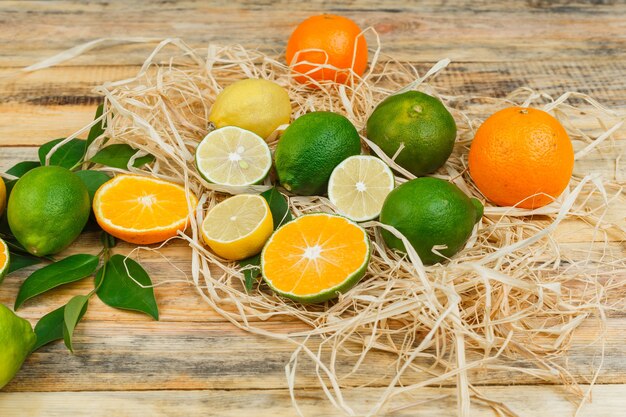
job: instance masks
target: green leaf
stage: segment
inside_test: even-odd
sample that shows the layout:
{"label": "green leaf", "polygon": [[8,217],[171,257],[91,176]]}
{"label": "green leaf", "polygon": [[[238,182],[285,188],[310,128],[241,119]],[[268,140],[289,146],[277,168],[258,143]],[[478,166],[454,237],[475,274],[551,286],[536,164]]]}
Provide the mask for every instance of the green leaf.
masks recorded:
{"label": "green leaf", "polygon": [[260,254],[242,260],[238,264],[242,267],[245,280],[245,287],[247,291],[252,290],[254,284],[254,280],[258,277],[261,271],[260,268]]}
{"label": "green leaf", "polygon": [[[86,144],[86,148],[88,148],[94,140],[103,134],[106,128],[106,118],[100,122],[102,123],[97,123],[91,127],[87,140]],[[100,104],[97,108],[95,115],[94,120],[102,116],[103,112],[103,104]]]}
{"label": "green leaf", "polygon": [[117,243],[117,241],[115,237],[104,231],[102,231],[100,235],[100,240],[104,248],[109,249],[115,247]]}
{"label": "green leaf", "polygon": [[[71,141],[65,144],[55,151],[55,152],[50,158],[49,165],[56,165],[71,169],[73,168],[82,161],[86,148],[86,141],[81,139],[72,139]],[[46,156],[54,146],[64,140],[63,138],[48,142],[40,147],[38,153],[41,165],[45,165]]]}
{"label": "green leaf", "polygon": [[37,161],[23,161],[18,163],[6,171],[6,173],[12,175],[16,177],[20,177],[29,171],[42,165]]}
{"label": "green leaf", "polygon": [[[91,162],[99,163],[108,166],[123,169],[127,169],[129,160],[139,151],[126,144],[114,144],[103,148],[91,158]],[[154,156],[149,154],[150,155],[143,156],[135,160],[133,164],[134,167],[140,167],[155,160]]]}
{"label": "green leaf", "polygon": [[39,258],[34,256],[26,255],[20,253],[16,253],[11,251],[10,254],[10,263],[9,267],[8,274],[10,274],[20,269],[28,267],[37,264],[41,262],[41,258]]}
{"label": "green leaf", "polygon": [[[36,325],[34,330],[37,336],[37,340],[35,345],[31,352],[33,352],[54,341],[64,339],[64,322],[65,306],[63,306],[43,316]],[[87,304],[85,304],[79,316],[79,322],[82,318],[87,310]]]}
{"label": "green leaf", "polygon": [[131,259],[120,255],[113,255],[107,263],[105,268],[101,268],[96,275],[96,280],[97,294],[101,301],[112,307],[122,309],[143,312],[158,321],[158,308],[152,286],[152,282],[148,274],[138,263]]}
{"label": "green leaf", "polygon": [[34,297],[61,285],[77,281],[86,277],[94,273],[98,265],[99,257],[87,254],[77,254],[46,266],[34,272],[25,280],[20,289],[15,302],[15,310],[22,306],[24,302]]}
{"label": "green leaf", "polygon": [[80,295],[72,298],[67,304],[64,309],[64,315],[63,338],[68,349],[73,352],[72,340],[74,331],[78,323],[84,315],[88,307],[89,297],[90,296]]}
{"label": "green leaf", "polygon": [[90,200],[93,204],[93,200],[95,193],[99,187],[109,180],[111,179],[106,173],[101,171],[87,170],[82,170],[75,173],[84,183],[87,189],[89,194]]}
{"label": "green leaf", "polygon": [[[262,195],[267,201],[271,211],[275,230],[286,222],[291,221],[293,217],[289,209],[288,203],[285,197],[278,191],[276,187],[274,187],[260,194]],[[248,292],[253,288],[254,280],[260,275],[260,254],[239,261],[239,265],[243,270],[245,281],[245,287]]]}
{"label": "green leaf", "polygon": [[278,191],[276,187],[274,187],[260,194],[262,195],[267,201],[271,211],[274,223],[274,230],[293,219],[293,217],[289,209],[289,206],[286,198]]}

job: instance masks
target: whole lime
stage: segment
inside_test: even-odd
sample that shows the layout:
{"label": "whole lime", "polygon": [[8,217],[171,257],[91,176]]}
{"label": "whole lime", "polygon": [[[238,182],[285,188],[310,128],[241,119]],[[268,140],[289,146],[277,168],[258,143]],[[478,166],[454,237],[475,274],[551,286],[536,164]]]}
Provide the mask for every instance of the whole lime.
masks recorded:
{"label": "whole lime", "polygon": [[333,112],[320,111],[306,114],[298,118],[285,130],[278,143],[275,154],[275,165],[279,180],[285,189],[299,195],[319,195],[325,193],[330,176],[334,168],[345,159],[350,156],[359,154],[361,150],[360,138],[356,129],[348,119],[341,115]]}
{"label": "whole lime", "polygon": [[[446,259],[432,252],[433,246],[446,245],[446,249],[436,249],[443,255],[448,258],[457,253],[463,246],[471,235],[475,223],[482,217],[483,207],[479,200],[467,196],[455,185],[440,179],[428,177],[424,177],[411,180],[398,187],[389,194],[384,202],[380,216],[380,222],[394,227],[406,237],[418,254],[424,264],[433,264]],[[401,240],[386,230],[382,230],[382,235],[388,247],[404,252],[406,249]]]}
{"label": "whole lime", "polygon": [[444,164],[452,152],[456,136],[456,124],[451,114],[439,100],[422,92],[409,91],[404,93],[391,96],[387,98],[378,105],[367,121],[367,137],[376,144],[391,158],[396,154],[401,145],[405,146],[395,158],[396,163],[417,176],[422,176],[435,171]]}
{"label": "whole lime", "polygon": [[217,97],[212,106],[209,120],[218,128],[229,126],[236,126],[253,132],[265,139],[280,125],[289,123],[291,114],[291,105],[287,91],[276,83],[263,79],[246,79],[234,83],[226,87]]}
{"label": "whole lime", "polygon": [[17,374],[26,358],[35,345],[36,341],[36,336],[29,322],[19,317],[4,305],[0,304],[0,389],[4,387]]}
{"label": "whole lime", "polygon": [[33,169],[20,178],[14,187],[10,195],[7,210],[9,226],[13,234],[22,245],[32,254],[38,256],[43,256],[60,252],[72,243],[81,232],[89,217],[90,211],[90,200],[87,188],[79,177],[67,169],[59,166],[45,166]]}

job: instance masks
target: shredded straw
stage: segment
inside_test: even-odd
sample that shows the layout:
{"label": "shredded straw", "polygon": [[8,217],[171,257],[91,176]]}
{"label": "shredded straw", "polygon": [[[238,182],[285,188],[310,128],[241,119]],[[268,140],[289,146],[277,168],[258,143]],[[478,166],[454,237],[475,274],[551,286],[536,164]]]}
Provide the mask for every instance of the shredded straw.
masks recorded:
{"label": "shredded straw", "polygon": [[[192,281],[205,301],[228,321],[249,332],[292,343],[295,349],[285,371],[293,403],[299,415],[298,371],[307,360],[329,402],[346,415],[372,416],[441,399],[420,396],[420,387],[456,387],[459,416],[469,417],[472,405],[490,406],[498,416],[518,416],[509,407],[481,392],[481,379],[493,372],[502,375],[524,374],[534,381],[561,385],[576,398],[578,409],[590,398],[590,391],[578,383],[594,384],[602,366],[601,359],[585,382],[568,370],[566,355],[576,330],[586,320],[595,320],[601,331],[595,345],[602,360],[606,317],[613,310],[625,311],[624,206],[623,134],[626,115],[606,108],[585,94],[567,92],[557,98],[523,87],[502,98],[458,96],[428,84],[450,63],[447,59],[439,62],[421,77],[413,66],[382,56],[377,34],[370,28],[364,33],[373,39],[372,63],[362,79],[353,73],[351,86],[326,83],[313,90],[295,82],[281,56],[265,54],[236,45],[192,49],[179,39],[166,39],[160,43],[133,78],[105,83],[95,89],[105,100],[104,118],[107,123],[106,133],[92,144],[87,153],[92,156],[103,144],[104,138],[130,145],[156,157],[153,166],[137,170],[130,161],[127,171],[176,181],[201,199],[186,235],[182,235],[192,250]],[[202,180],[194,168],[193,157],[196,145],[211,129],[207,121],[215,95],[232,82],[249,77],[271,79],[287,89],[293,105],[293,118],[317,109],[343,113],[362,133],[369,114],[379,102],[391,94],[414,89],[439,97],[453,113],[458,125],[458,140],[452,157],[434,176],[452,181],[466,193],[485,201],[467,175],[467,154],[475,129],[491,113],[514,104],[547,109],[563,123],[576,147],[577,167],[588,158],[601,159],[608,172],[584,173],[576,169],[568,190],[550,205],[533,210],[486,205],[485,214],[465,248],[443,265],[423,266],[414,250],[404,255],[387,250],[379,232],[385,227],[409,244],[397,231],[375,221],[363,224],[372,239],[373,251],[367,274],[359,284],[337,300],[320,306],[298,304],[274,295],[260,280],[249,293],[244,289],[241,267],[214,256],[201,242],[198,227],[206,210],[228,195],[222,193],[258,192],[269,188],[270,182],[248,189],[221,189]],[[383,371],[366,385],[380,388],[380,396],[366,405],[362,398],[350,397],[356,378],[374,363]],[[335,210],[327,198],[292,196],[283,190],[294,214]],[[119,44],[125,40],[105,39],[77,47],[25,70],[32,70],[54,65],[102,44]],[[560,242],[555,232],[562,222],[585,226],[588,244]],[[262,322],[273,318],[301,322],[301,331],[288,332],[270,331]],[[363,136],[364,145],[396,169],[398,184],[414,178]],[[273,150],[280,132],[276,132],[271,142]],[[67,140],[89,129],[88,125]]]}

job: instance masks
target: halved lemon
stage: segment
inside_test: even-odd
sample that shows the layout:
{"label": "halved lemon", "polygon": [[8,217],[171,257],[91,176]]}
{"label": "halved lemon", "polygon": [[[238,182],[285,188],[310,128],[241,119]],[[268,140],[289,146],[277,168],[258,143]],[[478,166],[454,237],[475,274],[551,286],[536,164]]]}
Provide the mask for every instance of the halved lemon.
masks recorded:
{"label": "halved lemon", "polygon": [[215,184],[229,186],[246,186],[259,183],[266,177],[271,167],[272,161],[270,149],[263,138],[250,131],[233,126],[227,126],[210,132],[198,145],[195,156],[197,169],[202,177],[207,181]]}
{"label": "halved lemon", "polygon": [[203,222],[201,231],[204,241],[217,255],[230,260],[240,260],[254,255],[260,252],[273,231],[273,218],[268,203],[261,195],[240,194],[229,198],[214,206],[207,214]]}
{"label": "halved lemon", "polygon": [[373,219],[379,216],[385,199],[393,189],[395,184],[393,173],[387,164],[377,157],[366,155],[358,155],[349,157],[340,163],[333,171],[329,180],[328,193],[330,201],[335,205],[340,213],[353,220],[359,222]]}
{"label": "halved lemon", "polygon": [[0,239],[0,284],[2,283],[5,277],[8,272],[10,264],[10,256],[8,247],[4,241],[4,240]]}
{"label": "halved lemon", "polygon": [[275,232],[264,247],[261,257],[261,267],[264,280],[277,293],[293,300],[305,303],[313,303],[322,302],[336,297],[352,288],[365,274],[370,257],[370,242],[365,230],[345,217],[323,213],[315,213],[302,216],[284,225]]}
{"label": "halved lemon", "polygon": [[164,241],[174,236],[180,231],[184,231],[187,226],[189,217],[197,205],[198,201],[195,195],[189,193],[190,204],[188,204],[185,188],[178,184],[150,177],[135,175],[118,175],[101,186],[94,195],[93,209],[96,219],[101,228],[113,236],[128,242],[138,244],[150,244]]}

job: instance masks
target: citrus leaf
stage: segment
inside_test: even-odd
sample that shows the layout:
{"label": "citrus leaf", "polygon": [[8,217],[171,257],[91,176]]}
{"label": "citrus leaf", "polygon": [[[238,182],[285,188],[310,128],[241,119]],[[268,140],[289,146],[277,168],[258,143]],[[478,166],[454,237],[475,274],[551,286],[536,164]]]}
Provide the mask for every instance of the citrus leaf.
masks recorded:
{"label": "citrus leaf", "polygon": [[12,175],[16,177],[20,177],[29,171],[42,165],[37,161],[23,161],[18,163],[6,171],[6,173]]}
{"label": "citrus leaf", "polygon": [[15,310],[22,306],[24,302],[34,297],[61,285],[77,281],[86,277],[94,273],[98,265],[99,257],[87,254],[76,254],[46,266],[32,273],[23,283],[18,293],[15,304]]}
{"label": "citrus leaf", "polygon": [[[59,148],[58,148],[50,158],[49,165],[56,165],[71,169],[82,161],[86,148],[86,141],[81,139],[73,139]],[[40,147],[38,151],[38,154],[41,165],[45,165],[46,156],[54,146],[64,140],[63,138],[48,142]]]}
{"label": "citrus leaf", "polygon": [[260,268],[260,254],[255,255],[240,261],[239,262],[240,267],[242,267],[245,280],[245,287],[247,291],[252,290],[254,284],[254,280],[258,277],[261,271]]}
{"label": "citrus leaf", "polygon": [[[106,118],[101,123],[97,123],[91,127],[87,140],[86,145],[86,150],[89,146],[94,140],[103,134],[106,127]],[[95,115],[94,120],[102,116],[103,112],[103,104],[101,104],[97,107]]]}
{"label": "citrus leaf", "polygon": [[[126,144],[114,144],[103,148],[91,158],[91,162],[93,162],[112,167],[123,169],[127,169],[128,161],[139,151]],[[140,167],[155,160],[154,156],[149,154],[150,155],[143,156],[135,160],[133,164],[134,167]]]}
{"label": "citrus leaf", "polygon": [[102,185],[110,179],[109,175],[104,172],[100,171],[88,170],[82,170],[75,173],[84,183],[87,189],[89,194],[90,200],[93,204],[93,200],[96,190]]}
{"label": "citrus leaf", "polygon": [[152,286],[152,282],[148,274],[138,263],[131,259],[120,255],[113,255],[106,264],[106,268],[101,268],[96,275],[96,282],[97,294],[101,301],[112,307],[122,309],[143,312],[158,321],[158,308]]}
{"label": "citrus leaf", "polygon": [[274,222],[274,230],[293,219],[293,217],[289,209],[289,206],[286,198],[280,193],[276,187],[272,188],[260,194],[267,200]]}
{"label": "citrus leaf", "polygon": [[37,264],[41,262],[41,258],[40,258],[11,251],[10,254],[10,263],[8,271],[8,275],[20,269],[28,267]]}
{"label": "citrus leaf", "polygon": [[[34,328],[37,338],[36,343],[31,352],[33,352],[54,341],[64,339],[64,318],[65,306],[63,306],[47,314],[40,319]],[[86,303],[79,316],[79,322],[84,315],[87,309],[87,305]]]}
{"label": "citrus leaf", "polygon": [[115,237],[104,231],[102,231],[100,235],[100,240],[104,248],[109,249],[115,247],[117,243],[117,239]]}
{"label": "citrus leaf", "polygon": [[88,307],[89,296],[80,295],[72,298],[64,308],[64,315],[63,337],[65,344],[70,351],[73,352],[72,340],[74,331],[78,323],[84,315]]}

